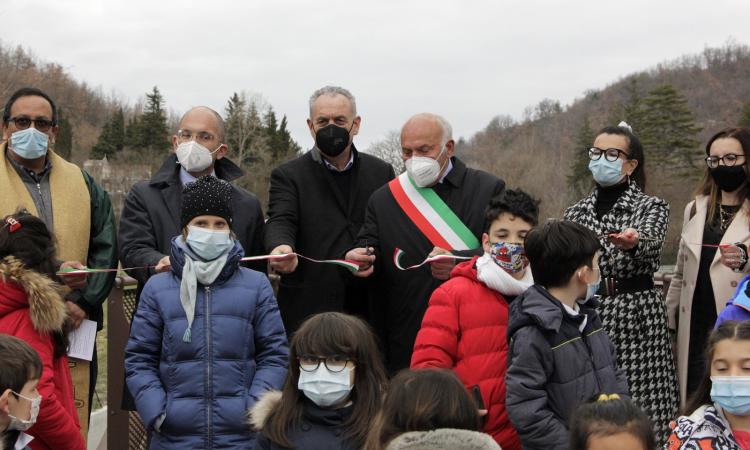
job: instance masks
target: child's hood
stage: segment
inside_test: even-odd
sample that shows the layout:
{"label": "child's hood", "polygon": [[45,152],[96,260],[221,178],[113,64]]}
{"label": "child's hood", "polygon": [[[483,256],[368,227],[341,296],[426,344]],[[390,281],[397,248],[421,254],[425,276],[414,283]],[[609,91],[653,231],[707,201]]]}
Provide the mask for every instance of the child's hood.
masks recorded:
{"label": "child's hood", "polygon": [[248,422],[254,430],[260,430],[264,427],[266,420],[272,411],[280,404],[283,392],[275,390],[270,390],[260,397],[258,401],[254,404],[248,412]]}
{"label": "child's hood", "polygon": [[[539,327],[546,331],[559,332],[564,316],[562,304],[556,299],[542,286],[535,284],[520,295],[511,303],[508,333],[509,338],[517,331],[525,326],[532,325]],[[579,303],[582,312],[588,314],[594,313],[597,303],[596,299],[591,299],[585,303]]]}
{"label": "child's hood", "polygon": [[64,287],[46,276],[32,270],[27,269],[22,262],[12,256],[8,256],[0,260],[0,282],[4,286],[0,292],[0,318],[19,309],[29,308],[29,315],[35,330],[42,333],[60,331],[67,317],[67,311],[63,297]]}

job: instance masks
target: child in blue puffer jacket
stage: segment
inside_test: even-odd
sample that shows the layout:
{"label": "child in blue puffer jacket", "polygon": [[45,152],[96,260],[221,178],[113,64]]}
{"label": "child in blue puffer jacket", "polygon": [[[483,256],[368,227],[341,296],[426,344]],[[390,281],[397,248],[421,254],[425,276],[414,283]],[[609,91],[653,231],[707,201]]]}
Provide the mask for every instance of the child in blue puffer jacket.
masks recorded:
{"label": "child in blue puffer jacket", "polygon": [[171,252],[171,271],[153,276],[145,286],[132,325],[125,358],[126,379],[138,411],[151,434],[151,449],[219,448],[226,449],[253,449],[254,437],[246,425],[245,413],[266,390],[281,389],[285,379],[288,352],[286,335],[271,286],[265,275],[239,266],[244,251],[229,229],[232,221],[230,184],[211,176],[206,176],[186,185],[182,198],[181,221],[182,235],[173,238]]}
{"label": "child in blue puffer jacket", "polygon": [[736,290],[734,295],[727,303],[726,307],[718,316],[715,326],[717,329],[723,322],[730,321],[741,321],[750,320],[750,274],[741,280]]}

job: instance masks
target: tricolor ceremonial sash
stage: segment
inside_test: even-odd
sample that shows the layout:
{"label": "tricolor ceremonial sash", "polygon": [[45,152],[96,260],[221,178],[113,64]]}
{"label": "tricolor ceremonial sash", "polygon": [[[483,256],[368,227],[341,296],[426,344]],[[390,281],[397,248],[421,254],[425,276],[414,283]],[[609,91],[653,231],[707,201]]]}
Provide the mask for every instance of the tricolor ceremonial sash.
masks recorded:
{"label": "tricolor ceremonial sash", "polygon": [[390,181],[388,185],[390,190],[399,206],[410,219],[429,240],[434,246],[450,250],[469,250],[478,248],[480,244],[477,238],[440,197],[430,187],[420,188],[415,185],[406,172]]}

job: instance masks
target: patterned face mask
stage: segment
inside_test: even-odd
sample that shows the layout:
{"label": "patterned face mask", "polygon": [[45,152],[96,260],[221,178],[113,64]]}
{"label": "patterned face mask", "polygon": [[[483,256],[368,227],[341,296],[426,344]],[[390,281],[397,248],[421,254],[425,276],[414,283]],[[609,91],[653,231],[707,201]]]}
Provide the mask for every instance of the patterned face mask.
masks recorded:
{"label": "patterned face mask", "polygon": [[523,270],[527,265],[528,261],[526,257],[524,246],[521,244],[502,242],[491,243],[491,256],[494,262],[501,268],[510,274],[514,274]]}

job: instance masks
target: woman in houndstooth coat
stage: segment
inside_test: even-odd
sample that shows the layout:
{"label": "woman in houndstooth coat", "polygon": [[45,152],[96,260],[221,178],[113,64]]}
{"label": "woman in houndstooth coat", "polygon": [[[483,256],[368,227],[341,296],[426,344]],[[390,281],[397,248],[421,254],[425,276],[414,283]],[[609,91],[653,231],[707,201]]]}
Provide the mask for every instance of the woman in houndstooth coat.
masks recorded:
{"label": "woman in houndstooth coat", "polygon": [[644,194],[642,189],[645,184],[644,161],[642,145],[626,124],[622,123],[617,127],[607,127],[600,131],[588,153],[590,160],[589,166],[597,185],[592,193],[567,209],[564,215],[566,219],[582,224],[599,235],[603,248],[599,262],[601,285],[598,293],[601,297],[601,318],[617,351],[618,365],[625,370],[632,398],[653,420],[658,439],[663,442],[669,434],[669,423],[677,414],[679,397],[667,318],[666,306],[661,290],[653,285],[653,276],[660,264],[660,256],[668,224],[669,206],[664,200]]}

